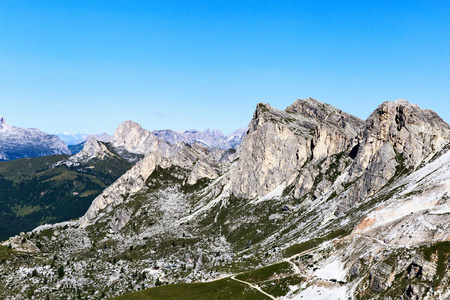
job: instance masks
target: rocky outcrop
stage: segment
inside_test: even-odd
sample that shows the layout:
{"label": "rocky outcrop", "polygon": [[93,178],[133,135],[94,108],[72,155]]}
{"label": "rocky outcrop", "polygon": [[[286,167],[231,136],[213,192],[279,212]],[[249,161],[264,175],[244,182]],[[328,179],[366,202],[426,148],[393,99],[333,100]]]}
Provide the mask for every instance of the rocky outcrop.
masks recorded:
{"label": "rocky outcrop", "polygon": [[349,209],[355,202],[359,202],[376,193],[395,176],[399,176],[413,171],[424,162],[430,160],[435,153],[440,151],[450,138],[450,126],[431,110],[422,110],[418,105],[408,103],[405,99],[392,102],[384,102],[367,118],[364,130],[359,135],[354,151],[355,158],[347,176],[346,181],[353,184],[343,196],[340,206],[336,213],[338,214]]}
{"label": "rocky outcrop", "polygon": [[169,145],[156,137],[154,134],[149,131],[144,129],[138,124],[134,122],[130,121],[126,121],[119,125],[119,126],[114,133],[111,143],[116,147],[121,147],[130,152],[141,154],[145,154],[149,152],[154,151],[163,147],[168,147]]}
{"label": "rocky outcrop", "polygon": [[71,154],[66,144],[59,138],[57,136],[48,134],[36,129],[21,128],[12,126],[6,123],[4,118],[0,116],[0,161],[4,161],[25,158],[45,156],[66,154],[65,155]]}
{"label": "rocky outcrop", "polygon": [[[250,199],[263,196],[282,184],[288,185],[295,184],[295,196],[299,197],[312,189],[317,175],[316,170],[308,169],[308,165],[317,165],[331,156],[347,150],[352,144],[353,140],[363,126],[363,121],[329,105],[310,98],[305,100],[297,100],[284,111],[280,111],[267,104],[258,104],[247,133],[239,149],[239,160],[236,165],[231,171],[228,179],[232,194],[237,197]],[[325,164],[331,164],[332,160],[327,160]]]}
{"label": "rocky outcrop", "polygon": [[94,159],[97,160],[103,160],[108,157],[112,157],[116,155],[110,151],[104,143],[100,142],[94,138],[91,138],[86,141],[82,150],[76,154],[63,161],[59,162],[54,166],[57,166],[63,164],[69,166],[77,166],[88,162]]}
{"label": "rocky outcrop", "polygon": [[[107,213],[113,211],[114,207],[126,200],[129,196],[138,192],[144,188],[147,180],[157,167],[167,169],[175,166],[184,169],[188,175],[184,178],[184,184],[189,185],[194,185],[201,179],[215,179],[222,173],[222,165],[217,161],[209,156],[209,149],[199,145],[192,146],[182,143],[175,145],[170,145],[164,141],[158,140],[151,145],[160,147],[147,153],[145,157],[94,200],[91,206],[86,213],[80,220],[80,225],[85,226],[94,220],[98,215],[101,210],[106,209]],[[125,225],[129,218],[129,212],[121,212],[115,219],[112,229],[117,231]],[[140,144],[145,149],[146,145]]]}
{"label": "rocky outcrop", "polygon": [[[202,143],[172,145],[160,139],[134,122],[128,121],[120,125],[113,137],[113,145],[135,152],[147,154],[143,161],[137,165],[100,196],[93,205],[94,212],[119,202],[129,194],[142,188],[147,178],[158,165],[164,168],[178,166],[189,171],[184,184],[193,185],[203,178],[214,179],[226,172],[220,183],[228,194],[238,198],[251,199],[263,197],[278,187],[290,187],[294,197],[299,198],[308,194],[315,199],[333,191],[338,204],[335,214],[342,214],[357,202],[363,200],[377,192],[392,178],[405,169],[414,169],[442,148],[445,140],[449,137],[449,126],[433,112],[424,110],[403,100],[382,103],[365,122],[329,105],[310,98],[303,100],[297,100],[284,111],[278,110],[267,104],[258,104],[248,130],[238,152],[233,152],[207,147]],[[88,211],[86,220],[96,215]],[[230,170],[225,166],[234,161]]]}
{"label": "rocky outcrop", "polygon": [[392,267],[384,263],[381,263],[377,265],[375,269],[371,271],[369,278],[369,284],[370,288],[374,290],[374,291],[381,292],[385,290],[389,287],[395,276],[395,272],[392,268]]}

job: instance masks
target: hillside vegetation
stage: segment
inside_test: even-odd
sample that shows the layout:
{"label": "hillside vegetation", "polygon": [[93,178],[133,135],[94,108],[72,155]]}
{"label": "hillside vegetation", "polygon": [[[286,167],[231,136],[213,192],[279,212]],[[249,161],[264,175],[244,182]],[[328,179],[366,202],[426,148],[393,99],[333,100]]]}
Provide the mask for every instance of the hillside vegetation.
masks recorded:
{"label": "hillside vegetation", "polygon": [[58,162],[68,158],[69,156],[58,155],[54,156],[21,159],[4,162],[0,162],[0,212],[2,216],[0,220],[0,241],[23,231],[29,231],[41,224],[61,222],[80,217],[84,214],[94,198],[130,168],[132,164],[117,156],[104,160],[91,161],[81,166],[71,167],[64,165],[53,166]]}

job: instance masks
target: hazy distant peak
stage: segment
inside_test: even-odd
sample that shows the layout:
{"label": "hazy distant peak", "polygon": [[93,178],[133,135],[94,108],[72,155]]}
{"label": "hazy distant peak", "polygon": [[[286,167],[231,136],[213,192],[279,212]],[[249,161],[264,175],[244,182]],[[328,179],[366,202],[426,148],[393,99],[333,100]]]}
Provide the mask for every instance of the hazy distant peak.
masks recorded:
{"label": "hazy distant peak", "polygon": [[38,129],[32,128],[23,128],[12,126],[6,123],[4,117],[0,116],[0,143],[1,147],[0,152],[0,161],[4,161],[28,157],[36,157],[60,154],[71,154],[67,146],[61,139],[54,135],[48,134]]}

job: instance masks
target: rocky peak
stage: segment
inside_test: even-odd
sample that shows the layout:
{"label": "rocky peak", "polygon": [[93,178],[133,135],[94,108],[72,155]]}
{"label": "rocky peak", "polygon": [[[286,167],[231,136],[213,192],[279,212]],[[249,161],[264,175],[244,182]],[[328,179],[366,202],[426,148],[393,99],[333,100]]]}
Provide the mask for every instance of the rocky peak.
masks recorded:
{"label": "rocky peak", "polygon": [[[160,147],[147,153],[144,158],[135,165],[126,173],[94,200],[91,206],[84,216],[80,220],[80,225],[85,226],[93,221],[98,215],[100,210],[107,208],[108,211],[112,211],[114,207],[125,201],[130,196],[138,192],[145,187],[147,180],[150,176],[157,168],[168,169],[172,167],[178,167],[185,170],[187,175],[184,179],[186,185],[192,185],[196,184],[198,180],[205,178],[210,179],[216,179],[221,173],[221,166],[217,160],[211,158],[206,148],[200,145],[191,146],[183,143],[171,145],[164,142],[159,144]],[[121,227],[114,226],[114,230],[120,229]],[[122,226],[129,220],[124,220]]]}
{"label": "rocky peak", "polygon": [[450,126],[433,111],[420,109],[419,105],[411,104],[407,100],[385,101],[369,116],[365,123],[365,127],[358,137],[358,144],[354,147],[355,159],[349,171],[347,182],[356,182],[341,196],[343,200],[338,213],[346,210],[354,205],[355,199],[365,199],[378,191],[393,178],[401,176],[411,172],[418,168],[421,164],[429,160],[447,144],[450,137]]}
{"label": "rocky peak", "polygon": [[367,150],[364,152],[364,147],[369,147],[372,153],[379,149],[385,144],[400,156],[406,168],[416,168],[421,162],[432,154],[441,149],[447,142],[450,136],[450,126],[444,121],[432,110],[424,110],[415,104],[411,104],[406,100],[400,100],[394,101],[387,101],[383,103],[370,115],[366,121],[366,127],[360,139],[363,150],[356,159],[360,160],[367,155]]}
{"label": "rocky peak", "polygon": [[175,144],[179,142],[183,142],[188,144],[201,143],[205,146],[209,148],[220,148],[224,150],[231,148],[236,148],[241,142],[243,136],[246,130],[239,129],[226,137],[221,130],[209,129],[209,128],[204,131],[199,131],[194,129],[188,130],[181,132],[170,130],[157,130],[153,132],[157,137],[171,144]]}
{"label": "rocky peak", "polygon": [[210,135],[216,137],[224,137],[224,135],[222,131],[220,130],[213,129],[207,128],[204,132],[205,134]]}
{"label": "rocky peak", "polygon": [[0,116],[0,130],[6,130],[16,128],[10,125],[6,122],[4,117],[2,116]]}
{"label": "rocky peak", "polygon": [[268,104],[264,103],[258,103],[254,112],[252,120],[249,125],[249,128],[247,134],[254,132],[256,130],[266,122],[267,121],[265,120],[270,118],[270,116],[276,116],[279,111]]}
{"label": "rocky peak", "polygon": [[286,112],[291,113],[307,115],[316,119],[323,120],[326,116],[328,111],[337,110],[337,109],[328,104],[324,103],[312,98],[305,99],[298,99],[292,104],[286,108]]}
{"label": "rocky peak", "polygon": [[[281,185],[287,186],[293,184],[296,178],[305,176],[310,173],[302,170],[307,162],[315,163],[333,155],[345,151],[351,144],[353,140],[364,125],[363,121],[331,106],[310,98],[305,100],[298,100],[284,111],[277,110],[268,104],[258,103],[253,118],[249,125],[249,129],[240,147],[239,152],[240,159],[230,173],[229,182],[233,194],[237,197],[248,198],[262,197]],[[307,180],[300,179],[298,186],[306,185],[305,190],[310,190],[316,174],[310,174]]]}
{"label": "rocky peak", "polygon": [[131,121],[126,121],[119,125],[119,126],[114,133],[112,140],[112,144],[117,147],[124,147],[127,151],[135,153],[144,154],[156,149],[161,141],[151,132],[142,128],[139,124]]}
{"label": "rocky peak", "polygon": [[112,155],[112,154],[103,143],[101,143],[96,139],[92,137],[91,136],[86,142],[83,148],[77,155],[96,157],[100,159],[102,159],[108,154]]}
{"label": "rocky peak", "polygon": [[[301,99],[297,100],[291,105],[287,107],[285,111],[292,114],[307,116],[321,122],[334,126],[348,129],[354,134],[358,134],[357,130],[359,130],[363,121],[358,118],[328,104],[324,103],[312,98],[305,99]],[[354,125],[354,124],[357,124],[356,129]]]}
{"label": "rocky peak", "polygon": [[61,165],[63,164],[69,166],[78,166],[82,164],[86,163],[94,159],[99,160],[103,160],[109,157],[116,156],[112,152],[108,150],[108,149],[104,143],[99,141],[93,137],[91,137],[86,141],[82,150],[81,151],[65,160],[58,162],[55,166]]}
{"label": "rocky peak", "polygon": [[112,138],[112,136],[105,132],[104,133],[98,134],[91,134],[87,136],[86,140],[93,138],[98,141],[104,142],[106,143],[111,142]]}

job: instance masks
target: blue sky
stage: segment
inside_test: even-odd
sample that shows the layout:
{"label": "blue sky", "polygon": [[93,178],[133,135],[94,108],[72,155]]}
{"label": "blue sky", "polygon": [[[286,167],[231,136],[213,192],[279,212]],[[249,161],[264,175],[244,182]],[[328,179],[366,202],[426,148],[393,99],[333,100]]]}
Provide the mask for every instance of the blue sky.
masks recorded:
{"label": "blue sky", "polygon": [[177,130],[216,128],[227,133],[247,125],[258,102],[265,102],[282,110],[298,98],[313,97],[364,119],[382,102],[402,98],[434,110],[450,123],[450,1],[355,1],[169,1],[55,1],[1,0],[0,5],[0,112],[10,124],[23,127],[36,127],[48,132],[113,132],[120,122],[130,119],[151,130],[169,128]]}

